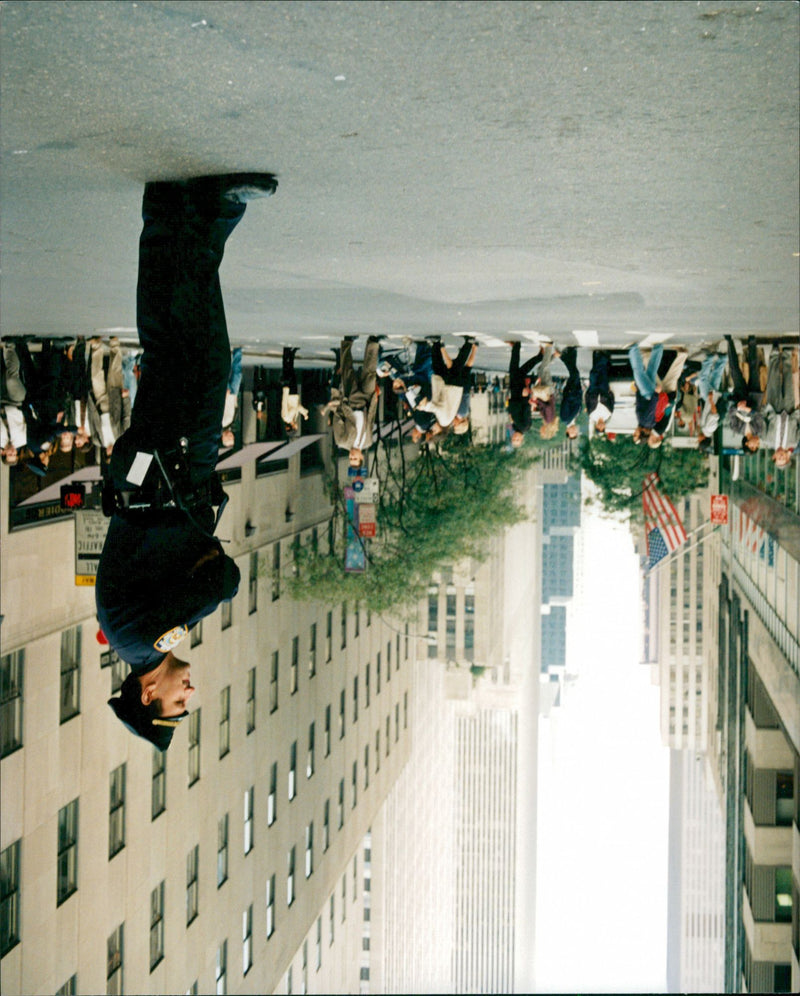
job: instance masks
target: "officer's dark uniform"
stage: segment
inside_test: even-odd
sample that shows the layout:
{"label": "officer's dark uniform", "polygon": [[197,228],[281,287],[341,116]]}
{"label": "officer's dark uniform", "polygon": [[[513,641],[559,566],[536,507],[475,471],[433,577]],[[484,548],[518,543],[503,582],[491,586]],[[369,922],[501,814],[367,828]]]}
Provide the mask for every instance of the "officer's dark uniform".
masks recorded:
{"label": "officer's dark uniform", "polygon": [[[236,594],[241,573],[214,537],[213,489],[209,489],[218,455],[221,422],[230,363],[230,349],[218,274],[226,240],[244,213],[246,204],[225,195],[231,187],[231,176],[149,184],[145,187],[137,295],[137,324],[143,352],[140,362],[141,376],[129,429],[115,443],[110,470],[111,481],[117,492],[137,492],[129,476],[137,454],[174,451],[183,438],[187,473],[184,483],[194,496],[191,513],[174,508],[117,509],[113,515],[99,565],[96,586],[98,621],[111,646],[138,676],[150,672],[187,634],[191,626]],[[129,717],[116,699],[110,703],[129,728],[156,743],[156,738],[140,729],[139,717]],[[144,482],[159,472],[153,463]]]}

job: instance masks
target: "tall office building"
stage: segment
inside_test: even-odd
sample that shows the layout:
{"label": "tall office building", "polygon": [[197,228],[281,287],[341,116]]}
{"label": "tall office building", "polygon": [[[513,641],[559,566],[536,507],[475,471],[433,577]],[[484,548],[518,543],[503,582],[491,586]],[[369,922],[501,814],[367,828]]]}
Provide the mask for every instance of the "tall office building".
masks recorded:
{"label": "tall office building", "polygon": [[[220,527],[243,576],[238,597],[196,626],[180,649],[191,662],[197,691],[190,712],[165,755],[126,732],[105,703],[127,671],[97,640],[93,588],[75,586],[72,519],[54,519],[34,528],[9,531],[5,513],[2,520],[3,644],[0,678],[2,690],[2,783],[0,956],[4,995],[44,993],[355,991],[361,986],[369,874],[364,838],[408,754],[413,722],[411,711],[413,640],[402,625],[351,606],[293,602],[284,590],[295,542],[327,542],[326,506],[321,468],[296,444],[283,460],[257,464],[250,447],[242,451],[228,487],[231,500]],[[2,466],[0,502],[8,508],[8,468]]]}
{"label": "tall office building", "polygon": [[723,535],[718,603],[719,625],[716,726],[719,733],[719,760],[726,828],[726,992],[797,992],[800,988],[800,682],[800,543],[797,465],[777,473],[766,458],[756,457],[746,469],[746,479],[728,483],[733,496],[729,526]]}
{"label": "tall office building", "polygon": [[670,751],[670,793],[667,990],[673,992],[714,993],[724,991],[724,913],[725,833],[721,804],[708,777],[704,757],[690,750]]}
{"label": "tall office building", "polygon": [[[494,543],[490,557],[482,564],[461,563],[437,576],[427,603],[429,659],[419,661],[414,694],[420,695],[411,756],[372,827],[373,854],[372,915],[373,992],[521,992],[531,988],[535,900],[535,804],[539,637],[537,607],[541,596],[539,573],[528,569],[541,558],[542,480],[548,473],[537,468],[529,473],[525,496],[533,520],[515,527]],[[474,640],[463,638],[463,621],[469,618]],[[475,595],[469,617],[460,607]]]}

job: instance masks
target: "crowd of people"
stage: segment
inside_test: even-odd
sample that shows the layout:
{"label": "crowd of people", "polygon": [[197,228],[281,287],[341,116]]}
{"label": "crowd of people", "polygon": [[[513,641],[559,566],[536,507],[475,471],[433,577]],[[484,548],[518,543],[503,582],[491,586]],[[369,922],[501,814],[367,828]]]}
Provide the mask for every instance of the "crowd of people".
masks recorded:
{"label": "crowd of people", "polygon": [[[648,351],[635,344],[627,349],[628,376],[635,388],[636,425],[631,432],[634,443],[660,448],[674,419],[680,433],[693,435],[699,448],[709,450],[718,431],[727,425],[730,443],[746,454],[767,446],[777,467],[786,467],[797,449],[800,432],[800,367],[797,345],[772,341],[765,350],[752,335],[739,346],[730,337],[692,354],[686,349],[668,350],[659,342]],[[115,441],[129,425],[137,390],[139,350],[124,348],[117,337],[40,341],[36,350],[29,349],[30,336],[3,341],[1,436],[3,462],[24,464],[43,477],[53,451],[92,450],[98,463],[111,454]],[[479,342],[466,334],[458,350],[448,350],[439,336],[404,340],[401,349],[377,335],[368,336],[360,365],[353,361],[354,336],[345,336],[336,350],[328,403],[320,411],[330,425],[334,444],[348,452],[350,466],[360,467],[374,439],[380,384],[400,400],[403,412],[412,422],[410,437],[416,443],[468,432]],[[576,346],[559,349],[544,336],[509,342],[510,356],[505,382],[509,447],[518,448],[535,426],[541,440],[575,439],[581,432],[616,439],[614,382],[620,380],[619,352],[593,350],[590,369],[580,373]],[[298,347],[283,347],[280,381],[280,421],[287,439],[298,435],[310,411],[302,402],[295,364]],[[220,433],[220,448],[231,448],[235,442],[234,426],[243,378],[242,348],[233,348]],[[258,416],[265,413],[268,369],[257,365],[252,374],[252,405]],[[555,375],[553,365],[559,358],[564,367]]]}

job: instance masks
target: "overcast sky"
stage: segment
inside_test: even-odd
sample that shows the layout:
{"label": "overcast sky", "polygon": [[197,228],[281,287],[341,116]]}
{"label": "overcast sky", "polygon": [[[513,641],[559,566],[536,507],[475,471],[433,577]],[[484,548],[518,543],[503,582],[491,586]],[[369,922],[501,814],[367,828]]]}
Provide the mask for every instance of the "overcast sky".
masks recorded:
{"label": "overcast sky", "polygon": [[657,685],[652,685],[649,668],[641,666],[641,616],[638,562],[628,528],[588,513],[584,505],[581,543],[576,545],[576,573],[583,572],[573,609],[567,644],[567,670],[581,674],[549,720],[540,720],[536,977],[538,991],[664,992],[666,988],[667,872],[669,750],[660,741]]}

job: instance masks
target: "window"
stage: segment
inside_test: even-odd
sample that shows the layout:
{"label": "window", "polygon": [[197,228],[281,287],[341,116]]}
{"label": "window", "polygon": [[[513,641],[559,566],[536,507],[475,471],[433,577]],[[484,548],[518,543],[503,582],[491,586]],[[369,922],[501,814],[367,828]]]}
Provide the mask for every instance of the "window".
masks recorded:
{"label": "window", "polygon": [[253,916],[253,907],[252,904],[243,912],[243,926],[242,931],[243,935],[242,952],[243,975],[246,975],[253,963],[252,958],[252,938]]}
{"label": "window", "polygon": [[277,762],[273,762],[270,771],[270,783],[267,810],[268,822],[268,826],[272,826],[275,821],[277,814],[276,810],[277,802],[277,782],[278,778],[277,769]]}
{"label": "window", "polygon": [[292,640],[291,670],[290,675],[290,694],[295,694],[298,690],[299,651],[298,644],[298,638],[296,635]]}
{"label": "window", "polygon": [[189,926],[198,915],[198,884],[199,862],[199,845],[195,845],[187,854],[186,916],[186,925]]}
{"label": "window", "polygon": [[354,855],[353,860],[353,902],[357,901],[358,889],[357,891],[358,881],[358,877],[357,872],[358,868],[357,855]]}
{"label": "window", "polygon": [[342,915],[341,917],[343,923],[346,919],[346,910],[347,906],[346,899],[346,873],[342,875],[341,884],[341,900]]}
{"label": "window", "polygon": [[309,648],[308,671],[309,678],[313,678],[316,674],[317,660],[317,631],[316,622],[310,625],[309,640]]}
{"label": "window", "polygon": [[224,940],[217,951],[215,974],[217,996],[224,996],[227,991],[227,940]]}
{"label": "window", "polygon": [[124,924],[120,924],[107,940],[107,996],[120,996],[123,992],[123,942]]}
{"label": "window", "polygon": [[385,742],[386,746],[385,748],[386,756],[388,757],[390,753],[390,745],[391,741],[390,736],[390,731],[391,725],[390,714],[387,713],[385,723]]}
{"label": "window", "polygon": [[403,730],[407,729],[408,721],[408,693],[409,692],[405,691],[403,697]]}
{"label": "window", "polygon": [[249,854],[254,845],[254,786],[252,786],[245,791],[243,798],[243,807],[244,813],[243,817],[244,829],[244,855]]}
{"label": "window", "polygon": [[386,650],[387,670],[391,671],[391,649],[392,651],[391,641],[387,641]]}
{"label": "window", "polygon": [[60,690],[60,722],[64,723],[78,714],[80,710],[80,670],[81,648],[81,626],[76,626],[61,633],[61,667]]}
{"label": "window", "polygon": [[249,614],[253,614],[257,611],[258,591],[259,560],[257,551],[250,553],[249,568],[249,582],[248,586],[249,606]]}
{"label": "window", "polygon": [[110,773],[109,833],[109,859],[118,853],[125,845],[125,765],[124,763]]}
{"label": "window", "polygon": [[154,747],[152,762],[151,803],[151,819],[155,820],[166,809],[166,761],[167,753]]}
{"label": "window", "polygon": [[109,648],[109,649],[101,654],[101,668],[111,667],[111,694],[116,695],[120,690],[123,682],[129,671],[127,663],[123,661],[116,652]]}
{"label": "window", "polygon": [[359,603],[356,603],[354,610],[354,636],[357,638],[360,634],[360,610]]}
{"label": "window", "polygon": [[226,600],[221,603],[221,628],[223,631],[232,626],[232,600]]}
{"label": "window", "polygon": [[343,739],[345,734],[345,691],[343,688],[340,693],[339,710],[339,739]]}
{"label": "window", "polygon": [[19,904],[20,882],[20,843],[19,839],[0,852],[0,957],[4,956],[20,941]]}
{"label": "window", "polygon": [[294,901],[295,895],[294,887],[295,865],[295,847],[293,846],[288,850],[287,861],[287,906],[291,906]]}
{"label": "window", "polygon": [[358,719],[358,676],[356,675],[353,681],[353,722],[356,723]]}
{"label": "window", "polygon": [[347,603],[343,601],[341,611],[341,649],[345,649],[347,644]]}
{"label": "window", "polygon": [[775,913],[774,918],[775,922],[791,923],[793,902],[792,887],[792,870],[790,866],[774,868],[775,882]]}
{"label": "window", "polygon": [[197,708],[189,717],[188,748],[188,784],[190,788],[194,784],[200,779],[200,740],[201,718],[201,709]]}
{"label": "window", "polygon": [[272,601],[278,600],[280,596],[280,581],[281,557],[280,542],[276,542],[273,547],[272,582],[272,591],[271,593]]}
{"label": "window", "polygon": [[256,669],[252,668],[248,670],[247,687],[246,712],[246,733],[249,735],[255,729],[256,721]]}
{"label": "window", "polygon": [[357,804],[357,761],[353,761],[352,768],[351,784],[352,790],[352,808],[355,808]]}
{"label": "window", "polygon": [[165,884],[163,880],[151,893],[150,924],[150,972],[154,969],[164,957],[164,894]]}
{"label": "window", "polygon": [[57,869],[57,905],[61,905],[65,900],[77,890],[78,827],[78,798],[61,808],[58,815]]}
{"label": "window", "polygon": [[369,745],[367,744],[364,749],[364,785],[365,791],[369,786]]}
{"label": "window", "polygon": [[276,649],[272,654],[270,672],[270,713],[274,713],[278,708],[278,684],[279,662],[279,653]]}
{"label": "window", "polygon": [[275,931],[275,875],[273,874],[267,879],[266,888],[266,934],[268,940]]}
{"label": "window", "polygon": [[322,918],[320,914],[317,919],[316,932],[316,971],[319,971],[321,966],[322,950]]}
{"label": "window", "polygon": [[228,878],[229,838],[229,814],[226,813],[218,822],[217,876],[217,888],[221,887]]}
{"label": "window", "polygon": [[315,769],[315,723],[313,722],[309,725],[308,740],[308,749],[306,770],[307,780],[313,776]]}
{"label": "window", "polygon": [[367,662],[365,670],[365,707],[369,709],[370,701],[370,664]]}
{"label": "window", "polygon": [[399,703],[395,703],[395,742],[399,741],[399,712],[400,708]]}
{"label": "window", "polygon": [[0,657],[0,757],[5,757],[22,747],[23,691],[23,684],[25,651],[22,649]]}
{"label": "window", "polygon": [[194,980],[190,987],[187,988],[185,996],[198,996],[198,980]]}
{"label": "window", "polygon": [[338,829],[342,829],[344,822],[344,779],[342,778],[339,783],[338,804]]}
{"label": "window", "polygon": [[73,974],[56,992],[56,996],[76,996],[77,992],[77,974]]}
{"label": "window", "polygon": [[326,663],[330,662],[332,658],[332,612],[328,611],[326,619],[326,644],[325,648],[326,656]]}
{"label": "window", "polygon": [[190,632],[190,648],[194,648],[202,644],[202,637],[203,627],[202,620],[199,620],[192,628]]}
{"label": "window", "polygon": [[301,993],[305,995],[308,991],[308,941],[304,940],[302,948],[302,986]]}
{"label": "window", "polygon": [[[379,652],[376,657],[376,695],[380,695],[381,683],[381,655]],[[387,648],[391,645],[387,644]],[[389,671],[391,670],[389,666]]]}
{"label": "window", "polygon": [[313,834],[314,826],[312,821],[306,826],[305,835],[305,878],[310,878],[313,873]]}
{"label": "window", "polygon": [[220,691],[220,712],[219,735],[219,758],[221,759],[229,753],[230,749],[230,686],[227,686]]}
{"label": "window", "polygon": [[333,945],[335,937],[335,893],[332,893],[329,902],[329,946]]}
{"label": "window", "polygon": [[291,964],[287,970],[286,981],[286,990],[287,996],[293,996],[293,967]]}
{"label": "window", "polygon": [[375,748],[376,770],[376,774],[380,769],[380,728],[377,728],[375,735]]}
{"label": "window", "polygon": [[290,755],[288,779],[288,797],[290,801],[294,799],[297,793],[296,769],[297,761],[297,741],[294,741],[290,748]]}
{"label": "window", "polygon": [[325,800],[323,811],[323,852],[328,851],[330,840],[330,797]]}
{"label": "window", "polygon": [[331,707],[329,703],[325,709],[325,757],[329,757],[331,750]]}
{"label": "window", "polygon": [[[405,623],[404,644],[404,655],[406,661],[409,657],[409,624]],[[396,669],[399,670],[400,663],[399,640],[399,634],[398,636],[398,645],[397,652]]]}

